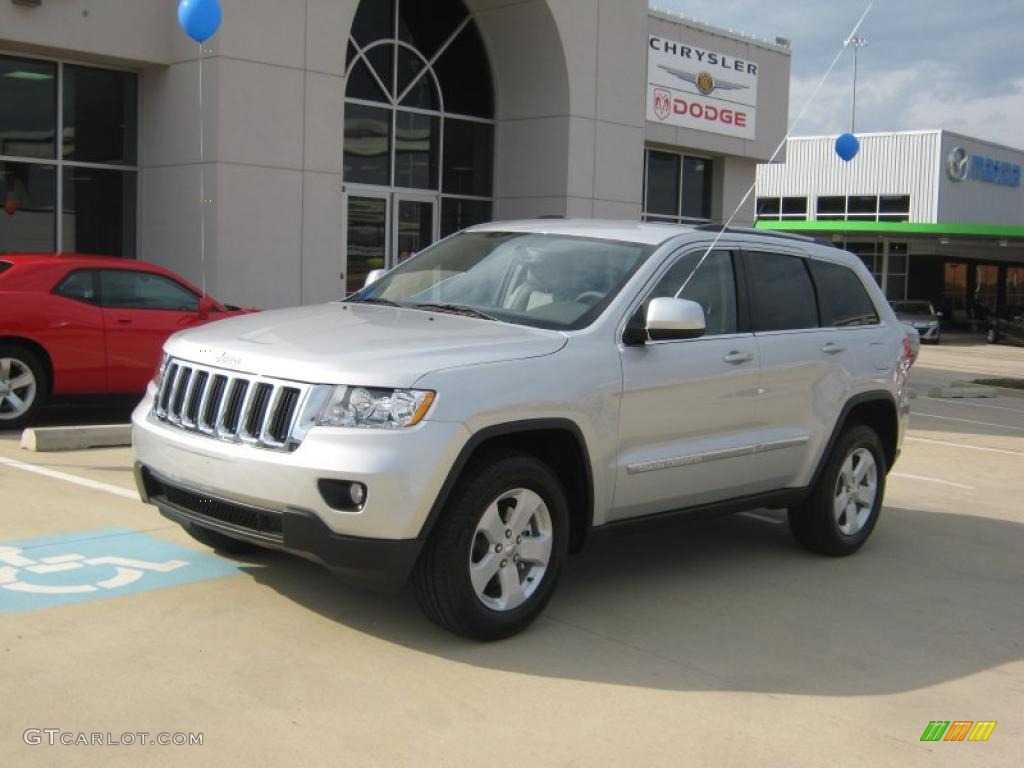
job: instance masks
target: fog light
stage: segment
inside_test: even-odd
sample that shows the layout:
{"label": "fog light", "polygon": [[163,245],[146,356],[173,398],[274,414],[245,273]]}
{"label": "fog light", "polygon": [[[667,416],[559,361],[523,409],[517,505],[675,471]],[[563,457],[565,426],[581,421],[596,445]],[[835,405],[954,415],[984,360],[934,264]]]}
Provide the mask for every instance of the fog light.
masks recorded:
{"label": "fog light", "polygon": [[366,494],[366,489],[364,485],[360,483],[351,483],[349,489],[349,494],[353,504],[358,507],[362,505],[365,500]]}

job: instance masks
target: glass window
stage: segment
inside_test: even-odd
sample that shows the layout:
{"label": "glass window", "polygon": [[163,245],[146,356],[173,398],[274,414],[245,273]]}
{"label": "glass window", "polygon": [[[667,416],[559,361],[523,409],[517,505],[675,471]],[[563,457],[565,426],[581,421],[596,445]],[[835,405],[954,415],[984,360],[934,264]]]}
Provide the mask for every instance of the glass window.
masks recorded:
{"label": "glass window", "polygon": [[682,201],[682,217],[690,219],[709,219],[711,207],[711,189],[712,177],[711,168],[712,164],[710,160],[688,156],[683,158]]}
{"label": "glass window", "polygon": [[396,116],[395,186],[423,189],[437,189],[438,181],[439,117],[407,112],[398,112]]}
{"label": "glass window", "polygon": [[784,197],[782,201],[781,211],[784,217],[805,219],[807,214],[807,197]]}
{"label": "glass window", "polygon": [[97,303],[96,270],[77,270],[72,272],[63,279],[54,290],[55,294],[68,298],[89,303]]}
{"label": "glass window", "polygon": [[167,310],[193,312],[198,311],[199,297],[191,291],[175,281],[164,276],[140,271],[114,270],[102,269],[100,273],[101,293],[101,302],[104,307],[132,309]]}
{"label": "glass window", "polygon": [[381,185],[391,185],[390,170],[391,110],[349,103],[345,107],[344,166],[345,181]]}
{"label": "glass window", "polygon": [[436,110],[440,108],[437,91],[432,73],[428,72],[423,61],[416,55],[404,48],[399,48],[397,56],[398,70],[396,93],[396,98],[401,97],[411,83],[411,88],[401,101],[401,105],[421,109]]}
{"label": "glass window", "polygon": [[844,266],[811,259],[808,263],[816,288],[821,310],[821,321],[823,326],[844,326],[878,324],[877,312],[861,281],[853,271]]}
{"label": "glass window", "polygon": [[0,214],[0,253],[25,251],[50,252],[55,250],[57,177],[56,166],[48,165],[0,161],[0,200],[4,209]]}
{"label": "glass window", "polygon": [[470,23],[456,37],[436,62],[435,67],[442,89],[445,112],[490,118],[494,116],[493,96],[490,69],[485,49],[476,26]]}
{"label": "glass window", "polygon": [[352,27],[352,36],[360,46],[365,46],[379,39],[391,38],[394,32],[394,4],[389,0],[365,0],[359,3]]}
{"label": "glass window", "polygon": [[459,0],[432,0],[428,3],[407,0],[399,3],[398,34],[399,39],[412,45],[428,58],[432,57],[467,17],[467,10]]}
{"label": "glass window", "polygon": [[51,159],[55,158],[55,135],[57,119],[57,64],[51,62],[0,56],[0,155]]}
{"label": "glass window", "polygon": [[441,212],[440,233],[441,237],[445,237],[467,227],[490,221],[492,217],[492,203],[488,201],[460,199],[446,196],[442,200]]}
{"label": "glass window", "polygon": [[757,198],[756,204],[757,218],[772,219],[778,219],[781,209],[780,198]]}
{"label": "glass window", "polygon": [[347,213],[347,290],[351,293],[362,288],[369,271],[386,267],[386,252],[387,230],[386,226],[387,201],[379,197],[364,197],[353,195],[348,198]]}
{"label": "glass window", "polygon": [[666,272],[648,298],[677,297],[699,302],[704,309],[706,330],[704,335],[719,335],[737,332],[736,290],[731,253],[727,251],[713,251],[700,263],[705,251],[701,250],[684,255]]}
{"label": "glass window", "polygon": [[492,124],[453,119],[446,119],[444,126],[444,166],[443,191],[449,193],[488,197],[492,194],[493,136],[494,132]]}
{"label": "glass window", "polygon": [[681,156],[676,154],[660,152],[651,150],[648,154],[647,171],[647,186],[645,200],[645,213],[679,216],[679,195]]}
{"label": "glass window", "polygon": [[909,214],[910,208],[910,195],[884,195],[879,198],[879,212],[887,214]]}
{"label": "glass window", "polygon": [[765,252],[747,252],[745,261],[750,292],[752,321],[756,331],[768,331],[813,328],[818,326],[817,305],[813,286],[803,259],[799,257]]}
{"label": "glass window", "polygon": [[134,172],[65,166],[63,172],[63,230],[61,250],[70,253],[85,253],[109,255],[131,258],[135,258],[136,176]]}
{"label": "glass window", "polygon": [[828,220],[845,218],[845,198],[840,196],[825,196],[817,198],[817,218],[821,220]]}
{"label": "glass window", "polygon": [[866,218],[875,219],[877,214],[877,207],[878,199],[874,196],[851,196],[848,200],[848,211],[850,218]]}
{"label": "glass window", "polygon": [[382,81],[386,86],[391,80],[384,80],[378,81],[371,72],[370,68],[365,59],[358,59],[348,73],[346,84],[346,95],[351,98],[361,99],[370,101],[387,102],[387,97],[381,86]]}
{"label": "glass window", "polygon": [[63,154],[66,159],[96,163],[123,165],[136,165],[137,115],[137,78],[136,74],[75,65],[65,65],[63,89]]}

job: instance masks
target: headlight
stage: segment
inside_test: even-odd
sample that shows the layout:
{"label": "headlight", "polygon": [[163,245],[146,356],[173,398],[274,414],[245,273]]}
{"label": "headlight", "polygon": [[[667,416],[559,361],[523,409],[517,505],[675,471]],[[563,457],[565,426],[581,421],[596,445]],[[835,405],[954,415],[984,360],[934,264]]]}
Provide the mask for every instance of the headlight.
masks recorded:
{"label": "headlight", "polygon": [[393,429],[413,426],[421,421],[429,409],[436,394],[431,391],[400,389],[386,389],[362,387],[351,387],[340,385],[332,389],[314,423],[317,426],[336,426]]}

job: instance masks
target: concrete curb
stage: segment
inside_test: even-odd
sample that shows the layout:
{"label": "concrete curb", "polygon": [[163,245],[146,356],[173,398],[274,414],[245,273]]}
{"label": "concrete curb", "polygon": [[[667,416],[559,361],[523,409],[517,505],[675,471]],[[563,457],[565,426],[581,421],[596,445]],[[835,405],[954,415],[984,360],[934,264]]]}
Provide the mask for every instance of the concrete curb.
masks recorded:
{"label": "concrete curb", "polygon": [[[991,390],[1001,397],[1006,396],[1004,397],[1024,398],[1024,390],[1020,389],[983,384],[979,384],[968,381],[954,381],[951,386],[956,387],[961,387],[976,388],[980,387]],[[999,377],[990,377],[994,379]]]}
{"label": "concrete curb", "polygon": [[961,398],[995,398],[997,395],[995,388],[976,386],[953,386],[940,388],[931,389],[927,395],[931,398],[942,398],[946,399]]}
{"label": "concrete curb", "polygon": [[21,449],[39,452],[74,450],[101,447],[121,447],[131,445],[131,424],[119,425],[104,425],[65,427],[28,428],[23,431],[21,441]]}

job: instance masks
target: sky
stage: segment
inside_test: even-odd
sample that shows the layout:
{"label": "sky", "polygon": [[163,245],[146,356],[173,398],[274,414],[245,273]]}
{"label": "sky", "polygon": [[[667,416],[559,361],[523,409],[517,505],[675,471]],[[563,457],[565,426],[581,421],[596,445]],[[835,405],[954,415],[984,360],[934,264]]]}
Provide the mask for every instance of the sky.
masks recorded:
{"label": "sky", "polygon": [[[944,128],[1024,149],[1024,6],[1024,0],[877,0],[857,35],[869,40],[858,56],[856,132]],[[795,119],[867,5],[869,0],[650,0],[651,7],[774,42],[776,36],[790,38],[792,46],[790,118]],[[853,50],[848,48],[792,135],[836,134],[850,129],[852,92]]]}

